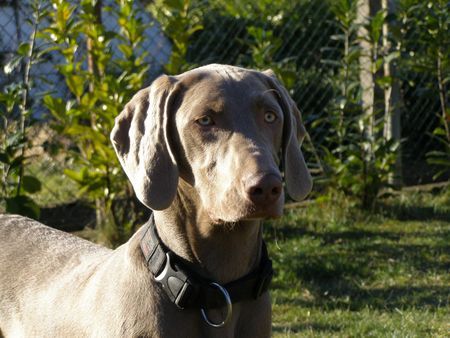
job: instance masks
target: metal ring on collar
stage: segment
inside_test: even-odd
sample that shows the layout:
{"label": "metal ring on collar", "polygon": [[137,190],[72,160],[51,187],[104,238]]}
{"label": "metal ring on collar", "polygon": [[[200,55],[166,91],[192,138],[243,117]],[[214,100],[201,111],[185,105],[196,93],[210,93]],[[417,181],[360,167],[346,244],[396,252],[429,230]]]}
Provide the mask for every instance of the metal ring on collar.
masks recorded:
{"label": "metal ring on collar", "polygon": [[224,320],[220,323],[214,323],[209,320],[204,309],[202,307],[200,310],[204,321],[209,325],[215,328],[220,328],[226,325],[230,319],[232,315],[232,304],[231,299],[227,290],[219,284],[214,282],[213,281],[210,285],[215,287],[219,289],[222,293],[225,299],[227,308],[227,312]]}

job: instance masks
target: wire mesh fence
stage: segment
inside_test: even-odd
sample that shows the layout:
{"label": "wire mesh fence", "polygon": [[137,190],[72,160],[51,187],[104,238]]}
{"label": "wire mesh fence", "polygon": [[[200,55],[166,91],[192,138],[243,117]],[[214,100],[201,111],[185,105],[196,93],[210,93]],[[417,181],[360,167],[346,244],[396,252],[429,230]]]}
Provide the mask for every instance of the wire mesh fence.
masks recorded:
{"label": "wire mesh fence", "polygon": [[[272,68],[280,75],[303,114],[314,149],[306,144],[308,161],[311,168],[320,169],[321,149],[329,147],[336,132],[329,121],[345,95],[346,88],[359,87],[352,104],[364,105],[361,85],[361,36],[359,32],[362,22],[366,22],[366,35],[374,34],[370,47],[373,72],[372,81],[373,99],[371,105],[382,112],[388,99],[392,109],[399,116],[401,167],[399,174],[404,185],[418,184],[431,181],[437,169],[427,162],[427,154],[433,151],[445,151],[445,146],[432,133],[440,126],[448,126],[449,118],[447,89],[449,76],[449,47],[448,29],[450,3],[438,0],[426,1],[381,0],[377,1],[324,1],[320,0],[272,1],[249,1],[244,4],[237,1],[210,1],[184,2],[189,7],[183,18],[189,21],[187,27],[198,26],[190,35],[183,57],[184,69],[211,63],[225,63],[260,69]],[[0,90],[24,75],[23,71],[9,72],[4,68],[14,57],[21,43],[30,37],[31,26],[26,20],[32,16],[30,1],[4,0],[0,2]],[[147,83],[166,70],[171,55],[177,45],[176,37],[151,14],[149,7],[159,3],[159,9],[164,10],[164,1],[135,1],[143,22],[146,26],[144,43],[138,48],[149,53],[144,62],[150,64]],[[34,88],[35,93],[59,90],[62,96],[69,95],[55,65],[61,62],[55,54],[48,54],[46,61],[33,68],[36,79],[42,79]],[[102,4],[102,23],[108,31],[118,30],[117,19],[109,8],[120,5],[120,1],[104,0]],[[383,26],[377,37],[375,28],[378,13],[382,13]],[[365,18],[358,14],[362,2],[369,6]],[[385,113],[374,113],[375,120],[383,119]],[[114,55],[117,51],[117,46],[112,43],[109,51]],[[167,8],[161,15],[176,16]],[[385,63],[389,65],[390,73],[386,75]],[[346,19],[356,27],[346,26]],[[358,53],[352,54],[352,48],[358,49]],[[447,174],[440,179],[449,179]]]}

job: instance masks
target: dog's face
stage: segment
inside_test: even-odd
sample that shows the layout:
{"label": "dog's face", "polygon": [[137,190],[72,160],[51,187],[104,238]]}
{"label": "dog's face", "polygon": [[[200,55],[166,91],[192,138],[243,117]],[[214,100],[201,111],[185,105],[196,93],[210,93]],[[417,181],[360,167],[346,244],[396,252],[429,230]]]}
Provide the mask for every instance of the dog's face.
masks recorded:
{"label": "dog's face", "polygon": [[178,160],[180,172],[180,176],[196,187],[203,206],[213,221],[221,221],[234,222],[242,219],[281,216],[285,198],[282,192],[282,177],[279,169],[283,130],[283,112],[277,99],[277,93],[266,85],[256,74],[242,71],[229,72],[197,70],[179,79],[184,91],[175,118],[175,127],[177,131],[180,148],[184,150],[184,160]]}
{"label": "dog's face", "polygon": [[204,210],[214,222],[235,222],[240,220],[281,216],[284,203],[281,166],[284,171],[288,193],[296,200],[304,198],[311,188],[311,179],[301,153],[300,144],[305,132],[297,108],[271,72],[261,73],[231,66],[212,65],[196,69],[175,77],[162,77],[155,81],[150,88],[143,90],[135,96],[116,120],[116,124],[111,137],[119,158],[141,201],[150,208],[160,210],[168,207],[174,200],[179,177],[195,188]]}

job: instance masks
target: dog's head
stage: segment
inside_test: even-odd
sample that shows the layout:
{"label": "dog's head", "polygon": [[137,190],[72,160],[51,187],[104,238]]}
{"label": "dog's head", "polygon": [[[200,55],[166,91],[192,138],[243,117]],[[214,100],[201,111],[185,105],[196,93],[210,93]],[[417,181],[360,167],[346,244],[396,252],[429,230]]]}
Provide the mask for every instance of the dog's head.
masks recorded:
{"label": "dog's head", "polygon": [[274,217],[281,216],[284,201],[282,174],[283,170],[287,193],[295,200],[302,200],[311,191],[312,181],[300,148],[303,139],[306,134],[299,111],[287,92],[271,71],[259,72],[226,65],[208,65],[173,77],[161,76],[148,88],[142,90],[136,94],[117,118],[111,137],[117,155],[140,200],[151,209],[160,210],[169,207],[175,198],[179,179],[194,187],[203,207],[214,221],[234,222],[243,219]]}

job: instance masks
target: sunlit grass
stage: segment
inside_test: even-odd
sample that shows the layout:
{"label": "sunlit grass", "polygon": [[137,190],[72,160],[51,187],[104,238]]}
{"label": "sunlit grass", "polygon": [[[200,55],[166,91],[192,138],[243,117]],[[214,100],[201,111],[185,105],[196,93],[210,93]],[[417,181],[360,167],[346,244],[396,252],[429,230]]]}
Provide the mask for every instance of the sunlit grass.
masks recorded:
{"label": "sunlit grass", "polygon": [[445,191],[438,194],[418,193],[390,198],[382,201],[377,212],[368,213],[349,207],[348,201],[323,200],[301,209],[291,210],[279,221],[266,224],[265,233],[277,273],[274,279],[272,295],[274,306],[273,327],[274,337],[449,337],[450,332],[450,210]]}

